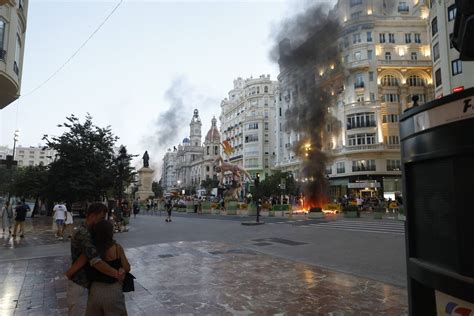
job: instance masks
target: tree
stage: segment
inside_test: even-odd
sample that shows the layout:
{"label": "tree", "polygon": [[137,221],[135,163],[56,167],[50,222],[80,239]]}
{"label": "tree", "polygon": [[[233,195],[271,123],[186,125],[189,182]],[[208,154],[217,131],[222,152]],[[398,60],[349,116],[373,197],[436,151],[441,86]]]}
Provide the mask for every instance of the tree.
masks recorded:
{"label": "tree", "polygon": [[157,198],[161,198],[163,195],[163,188],[161,184],[161,182],[153,181],[152,186],[152,190]]}
{"label": "tree", "polygon": [[103,128],[93,125],[92,118],[88,113],[83,124],[74,114],[66,118],[67,122],[57,126],[69,129],[60,136],[54,136],[50,138],[47,134],[43,138],[49,147],[57,152],[56,158],[50,165],[47,190],[51,200],[63,200],[71,204],[76,201],[85,201],[100,200],[106,196],[106,192],[114,187],[114,145],[118,138],[111,131],[110,126]]}
{"label": "tree", "polygon": [[113,195],[119,199],[123,198],[123,190],[134,181],[136,174],[135,168],[131,166],[132,158],[139,155],[128,154],[126,147],[123,145],[121,145],[117,156],[113,159],[112,171],[114,180]]}
{"label": "tree", "polygon": [[48,168],[42,165],[37,166],[30,166],[17,169],[15,175],[13,182],[13,194],[18,197],[31,198],[39,199],[45,197],[46,193],[46,188],[48,181]]}
{"label": "tree", "polygon": [[[273,195],[278,196],[282,194],[298,195],[298,188],[294,179],[291,173],[279,171],[269,176],[264,180],[260,182],[258,188],[253,187],[252,194],[255,196],[260,196],[269,197]],[[281,187],[282,179],[284,179],[285,187],[283,190]]]}

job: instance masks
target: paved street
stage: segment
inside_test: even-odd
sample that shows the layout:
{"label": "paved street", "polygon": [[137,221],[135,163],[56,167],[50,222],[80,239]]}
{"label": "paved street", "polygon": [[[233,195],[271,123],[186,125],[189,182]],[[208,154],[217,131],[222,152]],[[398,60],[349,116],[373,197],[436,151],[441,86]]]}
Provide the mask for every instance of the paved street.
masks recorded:
{"label": "paved street", "polygon": [[[346,219],[315,220],[271,218],[264,218],[267,224],[254,227],[241,226],[240,222],[251,218],[182,214],[177,214],[172,223],[164,223],[164,217],[143,215],[131,220],[130,232],[116,235],[117,240],[125,246],[138,282],[138,291],[127,295],[127,304],[130,315],[177,314],[230,314],[295,313],[327,315],[332,312],[336,315],[401,315],[406,313],[405,267],[403,225],[392,220]],[[0,295],[1,315],[17,314],[61,314],[65,313],[64,281],[62,274],[69,262],[69,241],[55,241],[51,228],[51,221],[45,217],[28,221],[28,230],[24,240],[2,237],[2,250],[0,254]]]}

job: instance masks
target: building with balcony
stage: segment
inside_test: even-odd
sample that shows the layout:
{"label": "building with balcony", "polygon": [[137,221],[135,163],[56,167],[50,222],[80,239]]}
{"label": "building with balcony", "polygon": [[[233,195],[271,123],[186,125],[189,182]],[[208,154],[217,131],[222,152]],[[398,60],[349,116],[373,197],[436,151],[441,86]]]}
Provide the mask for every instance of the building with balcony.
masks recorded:
{"label": "building with balcony", "polygon": [[163,159],[162,171],[161,180],[162,186],[164,191],[167,192],[176,186],[177,182],[176,175],[176,168],[177,150],[175,146],[175,150],[168,149],[168,150]]}
{"label": "building with balcony", "polygon": [[[16,160],[18,164],[17,165],[18,167],[22,167],[43,165],[45,166],[49,164],[54,161],[56,154],[54,150],[41,146],[33,147],[34,146],[28,147],[19,146],[15,148],[15,153],[14,160]],[[7,155],[11,155],[13,152],[13,150],[5,146],[0,146],[0,160],[5,159]]]}
{"label": "building with balcony", "polygon": [[275,123],[277,95],[278,95],[278,82],[271,80],[270,75],[262,75],[257,78],[250,78],[246,79],[238,78],[234,80],[233,89],[229,91],[228,96],[221,103],[221,113],[220,118],[222,139],[229,141],[235,151],[228,157],[223,158],[246,169],[253,178],[258,174],[262,180],[271,173],[275,158],[275,148],[276,128]]}
{"label": "building with balcony", "polygon": [[418,95],[419,105],[433,99],[433,90],[431,49],[427,32],[427,8],[416,1],[389,2],[366,0],[356,0],[344,1],[340,0],[335,7],[343,24],[343,29],[340,40],[342,63],[345,70],[345,84],[336,104],[329,109],[342,124],[340,135],[335,141],[334,148],[328,152],[331,156],[331,163],[326,167],[331,186],[331,196],[336,197],[348,194],[369,196],[382,195],[393,198],[396,193],[401,192],[401,180],[399,136],[399,116],[406,109],[413,106],[412,97]]}
{"label": "building with balcony", "polygon": [[[340,58],[337,62],[328,57],[326,64],[308,65],[308,72],[313,74],[315,84],[326,86],[334,97],[328,106],[328,117],[334,117],[342,124],[337,133],[324,140],[323,149],[329,158],[326,173],[330,183],[330,197],[336,198],[346,195],[394,197],[396,193],[401,192],[401,181],[399,135],[399,116],[406,109],[413,106],[412,97],[418,95],[419,105],[433,99],[433,88],[431,51],[427,29],[427,8],[415,1],[340,0],[330,14],[334,14],[340,21],[343,27],[338,39]],[[296,180],[300,178],[301,160],[294,154],[295,146],[304,135],[299,135],[286,127],[286,114],[298,102],[298,93],[303,83],[295,81],[295,72],[280,62],[280,94],[277,113],[277,166],[280,170],[292,172]],[[318,42],[318,33],[326,30],[319,30],[307,40]],[[286,50],[282,46],[291,44],[280,42],[280,51]]]}
{"label": "building with balcony", "polygon": [[10,0],[5,4],[0,6],[0,110],[17,99],[20,95],[23,64],[23,59],[25,43],[25,35],[27,23],[28,0]]}
{"label": "building with balcony", "polygon": [[453,31],[456,14],[455,0],[427,1],[423,1],[425,7],[429,7],[429,16],[428,33],[430,38],[432,54],[431,54],[433,65],[433,75],[435,86],[435,97],[437,98],[469,88],[474,87],[474,62],[462,62],[459,58],[459,52],[451,45],[450,38]]}

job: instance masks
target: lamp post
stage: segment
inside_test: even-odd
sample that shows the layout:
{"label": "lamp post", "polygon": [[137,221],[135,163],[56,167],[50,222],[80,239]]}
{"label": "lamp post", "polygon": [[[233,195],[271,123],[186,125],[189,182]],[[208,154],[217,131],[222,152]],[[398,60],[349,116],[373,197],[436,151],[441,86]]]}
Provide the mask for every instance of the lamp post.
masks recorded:
{"label": "lamp post", "polygon": [[14,133],[14,137],[13,139],[14,141],[13,146],[13,150],[10,160],[7,156],[7,169],[10,169],[10,182],[8,196],[7,202],[8,201],[10,202],[11,197],[11,193],[13,185],[13,166],[15,166],[17,164],[14,160],[16,147],[16,143],[19,139],[20,132],[17,128]]}
{"label": "lamp post", "polygon": [[125,147],[120,148],[120,153],[117,159],[118,166],[119,170],[119,191],[118,197],[119,207],[121,204],[123,192],[123,177],[124,169],[127,163],[127,157]]}

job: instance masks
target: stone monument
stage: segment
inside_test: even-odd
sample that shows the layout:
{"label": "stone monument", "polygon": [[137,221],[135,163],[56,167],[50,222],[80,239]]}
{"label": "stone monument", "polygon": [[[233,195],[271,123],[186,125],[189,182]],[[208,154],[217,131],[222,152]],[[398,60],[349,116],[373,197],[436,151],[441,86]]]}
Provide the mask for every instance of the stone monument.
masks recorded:
{"label": "stone monument", "polygon": [[138,190],[135,194],[135,198],[139,198],[141,202],[144,201],[150,197],[150,196],[154,197],[154,193],[152,190],[152,186],[154,170],[149,167],[149,156],[146,150],[142,158],[143,160],[143,167],[138,170],[139,179]]}

